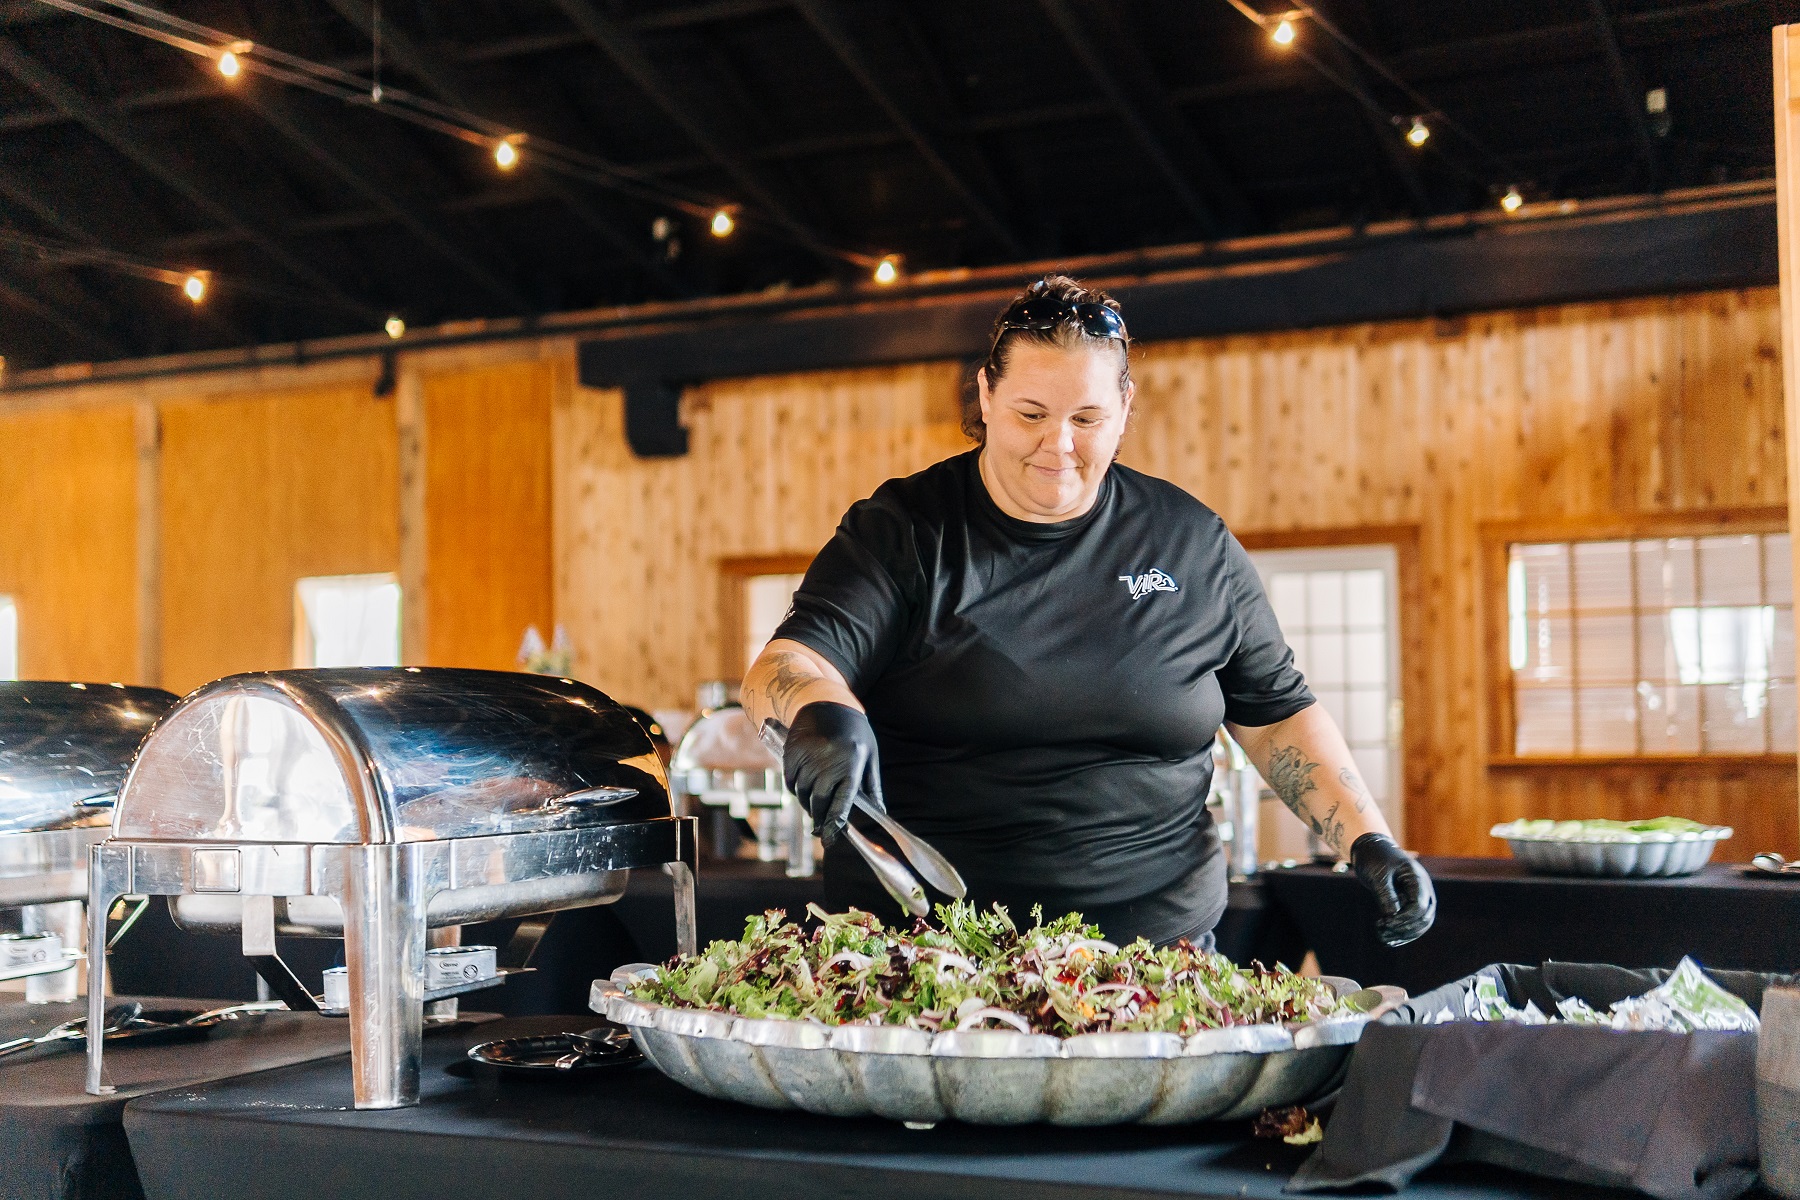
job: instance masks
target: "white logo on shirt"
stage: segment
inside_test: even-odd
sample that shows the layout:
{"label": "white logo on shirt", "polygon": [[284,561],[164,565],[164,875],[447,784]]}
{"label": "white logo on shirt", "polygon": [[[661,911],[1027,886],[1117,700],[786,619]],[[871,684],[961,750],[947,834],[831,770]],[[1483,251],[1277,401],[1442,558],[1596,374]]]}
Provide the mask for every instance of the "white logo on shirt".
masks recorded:
{"label": "white logo on shirt", "polygon": [[1179,592],[1179,586],[1171,577],[1159,569],[1153,569],[1141,575],[1122,575],[1117,578],[1126,584],[1134,601],[1155,592]]}

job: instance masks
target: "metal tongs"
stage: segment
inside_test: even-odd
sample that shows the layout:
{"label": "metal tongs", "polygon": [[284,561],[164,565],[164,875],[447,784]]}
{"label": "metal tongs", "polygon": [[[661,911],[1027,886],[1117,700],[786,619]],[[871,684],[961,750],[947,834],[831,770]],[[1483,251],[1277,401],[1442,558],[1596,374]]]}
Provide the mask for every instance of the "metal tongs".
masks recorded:
{"label": "metal tongs", "polygon": [[[956,900],[966,897],[966,884],[947,857],[859,794],[853,802],[853,809],[860,809],[889,835],[905,857],[905,863],[847,821],[844,832],[847,839],[865,861],[883,888],[907,911],[917,917],[929,916],[930,908],[921,880]],[[788,729],[781,722],[766,719],[758,736],[781,764]]]}

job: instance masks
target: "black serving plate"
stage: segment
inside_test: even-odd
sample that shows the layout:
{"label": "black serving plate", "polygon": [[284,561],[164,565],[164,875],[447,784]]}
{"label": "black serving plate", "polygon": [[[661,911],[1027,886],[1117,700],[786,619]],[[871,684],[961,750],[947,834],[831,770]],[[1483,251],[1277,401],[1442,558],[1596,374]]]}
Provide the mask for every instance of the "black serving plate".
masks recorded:
{"label": "black serving plate", "polygon": [[588,1075],[603,1069],[631,1065],[642,1061],[643,1057],[624,1028],[610,1024],[580,1033],[561,1033],[511,1038],[479,1044],[467,1052],[467,1061],[476,1071],[492,1071],[503,1075],[550,1079],[563,1079]]}

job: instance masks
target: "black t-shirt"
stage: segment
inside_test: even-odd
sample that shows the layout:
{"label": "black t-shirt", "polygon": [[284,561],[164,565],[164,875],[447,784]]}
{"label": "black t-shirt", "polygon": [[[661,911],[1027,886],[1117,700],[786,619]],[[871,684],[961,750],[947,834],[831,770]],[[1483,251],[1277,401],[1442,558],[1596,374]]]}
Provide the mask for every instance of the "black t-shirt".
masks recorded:
{"label": "black t-shirt", "polygon": [[[1222,719],[1248,726],[1272,725],[1312,704],[1249,557],[1216,514],[1173,484],[1114,464],[1087,515],[1045,525],[1010,518],[989,497],[973,450],[886,485],[852,507],[810,568],[776,636],[804,643],[836,666],[865,707],[878,738],[885,800],[894,817],[944,852],[964,876],[977,902],[1006,901],[1020,918],[1038,901],[1048,917],[1082,910],[1112,938],[1197,936],[1215,925],[1225,903],[1225,873],[1216,833],[1204,806],[1212,769],[1209,746]],[[827,897],[892,909],[852,849],[840,844],[826,857]]]}

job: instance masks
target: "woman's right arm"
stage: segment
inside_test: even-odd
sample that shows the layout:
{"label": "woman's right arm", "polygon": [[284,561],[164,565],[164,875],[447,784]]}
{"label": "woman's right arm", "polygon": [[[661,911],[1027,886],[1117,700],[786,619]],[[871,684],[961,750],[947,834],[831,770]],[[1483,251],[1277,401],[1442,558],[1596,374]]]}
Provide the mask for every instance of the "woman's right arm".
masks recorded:
{"label": "woman's right arm", "polygon": [[841,672],[821,655],[799,642],[785,639],[775,639],[768,644],[749,669],[741,686],[741,703],[758,731],[772,718],[786,731],[792,725],[794,716],[804,706],[815,701],[830,701],[861,711],[863,707],[849,687]]}

